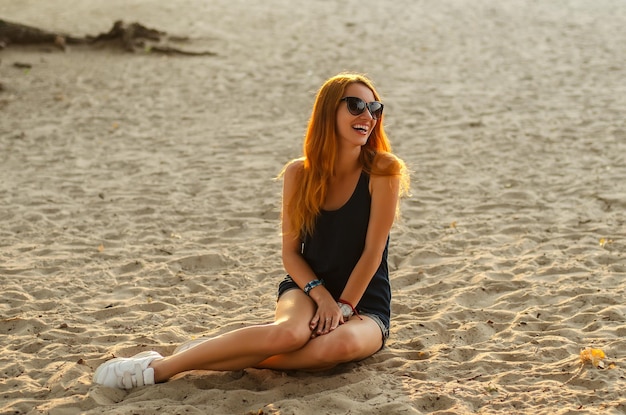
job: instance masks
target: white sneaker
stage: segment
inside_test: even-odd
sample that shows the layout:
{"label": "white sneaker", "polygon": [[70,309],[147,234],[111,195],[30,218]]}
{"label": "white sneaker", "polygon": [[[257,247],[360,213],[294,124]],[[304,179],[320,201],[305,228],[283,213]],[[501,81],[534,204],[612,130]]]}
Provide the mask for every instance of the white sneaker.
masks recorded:
{"label": "white sneaker", "polygon": [[102,364],[97,368],[93,378],[93,382],[99,384],[109,387],[124,389],[129,389],[142,386],[155,384],[154,377],[154,370],[148,367],[153,360],[163,358],[158,352],[152,351],[146,351],[129,358],[114,358]]}

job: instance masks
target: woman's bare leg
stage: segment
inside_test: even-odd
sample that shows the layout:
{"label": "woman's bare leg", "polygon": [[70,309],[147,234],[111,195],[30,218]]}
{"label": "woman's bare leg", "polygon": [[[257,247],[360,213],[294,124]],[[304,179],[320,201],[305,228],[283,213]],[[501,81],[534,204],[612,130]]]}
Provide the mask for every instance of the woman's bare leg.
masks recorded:
{"label": "woman's bare leg", "polygon": [[377,323],[365,316],[360,320],[354,316],[349,321],[328,334],[316,337],[307,343],[304,347],[291,352],[269,357],[254,367],[281,370],[324,370],[332,368],[341,363],[362,360],[376,353],[382,347],[382,333]]}
{"label": "woman's bare leg", "polygon": [[155,381],[162,382],[181,372],[192,370],[237,370],[255,366],[269,357],[278,354],[288,353],[303,347],[310,340],[311,332],[309,325],[315,311],[315,303],[300,290],[292,290],[283,294],[277,304],[274,323],[243,328],[211,338],[192,348],[166,358],[153,361],[150,366],[154,369]]}

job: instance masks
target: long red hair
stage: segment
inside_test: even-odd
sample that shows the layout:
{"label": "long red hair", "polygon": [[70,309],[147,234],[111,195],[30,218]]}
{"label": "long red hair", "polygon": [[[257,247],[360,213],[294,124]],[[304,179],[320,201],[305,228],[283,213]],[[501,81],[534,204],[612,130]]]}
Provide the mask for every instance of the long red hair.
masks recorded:
{"label": "long red hair", "polygon": [[[300,236],[313,233],[316,218],[326,197],[329,180],[334,174],[339,139],[336,128],[336,114],[347,86],[354,83],[361,83],[371,90],[376,100],[380,101],[380,97],[376,91],[371,80],[364,75],[352,73],[341,73],[327,80],[321,87],[317,93],[305,137],[303,148],[303,157],[293,160],[289,164],[302,160],[303,166],[296,178],[296,189],[288,205],[291,229]],[[409,178],[404,162],[391,153],[391,146],[383,127],[384,114],[377,122],[360,154],[360,162],[364,171],[371,175],[396,176],[401,177],[401,194],[408,192]]]}

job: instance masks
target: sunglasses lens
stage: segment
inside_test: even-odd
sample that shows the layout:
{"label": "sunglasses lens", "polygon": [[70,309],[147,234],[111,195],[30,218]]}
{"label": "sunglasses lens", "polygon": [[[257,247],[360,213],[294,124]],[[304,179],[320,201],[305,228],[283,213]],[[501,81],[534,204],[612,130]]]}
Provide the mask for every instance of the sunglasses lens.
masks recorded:
{"label": "sunglasses lens", "polygon": [[360,115],[366,108],[366,103],[362,100],[360,98],[354,97],[348,97],[346,100],[348,109],[351,114],[354,115]]}
{"label": "sunglasses lens", "polygon": [[374,119],[378,119],[382,116],[383,110],[383,104],[377,101],[376,101],[369,103],[369,110],[371,114]]}

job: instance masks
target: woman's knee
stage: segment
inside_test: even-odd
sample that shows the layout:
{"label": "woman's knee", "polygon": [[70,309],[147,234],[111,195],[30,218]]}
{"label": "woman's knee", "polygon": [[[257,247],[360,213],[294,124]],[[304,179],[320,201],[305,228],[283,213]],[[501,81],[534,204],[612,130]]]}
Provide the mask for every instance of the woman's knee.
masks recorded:
{"label": "woman's knee", "polygon": [[280,323],[276,325],[271,341],[276,345],[280,347],[282,353],[288,353],[299,349],[305,346],[310,339],[311,335],[311,331],[306,328],[308,327],[297,327],[293,324]]}
{"label": "woman's knee", "polygon": [[362,340],[357,334],[352,331],[347,331],[334,338],[329,336],[327,339],[320,338],[320,340],[326,340],[323,347],[316,348],[316,354],[315,359],[324,365],[332,366],[338,364],[359,360],[366,357],[370,354]]}

